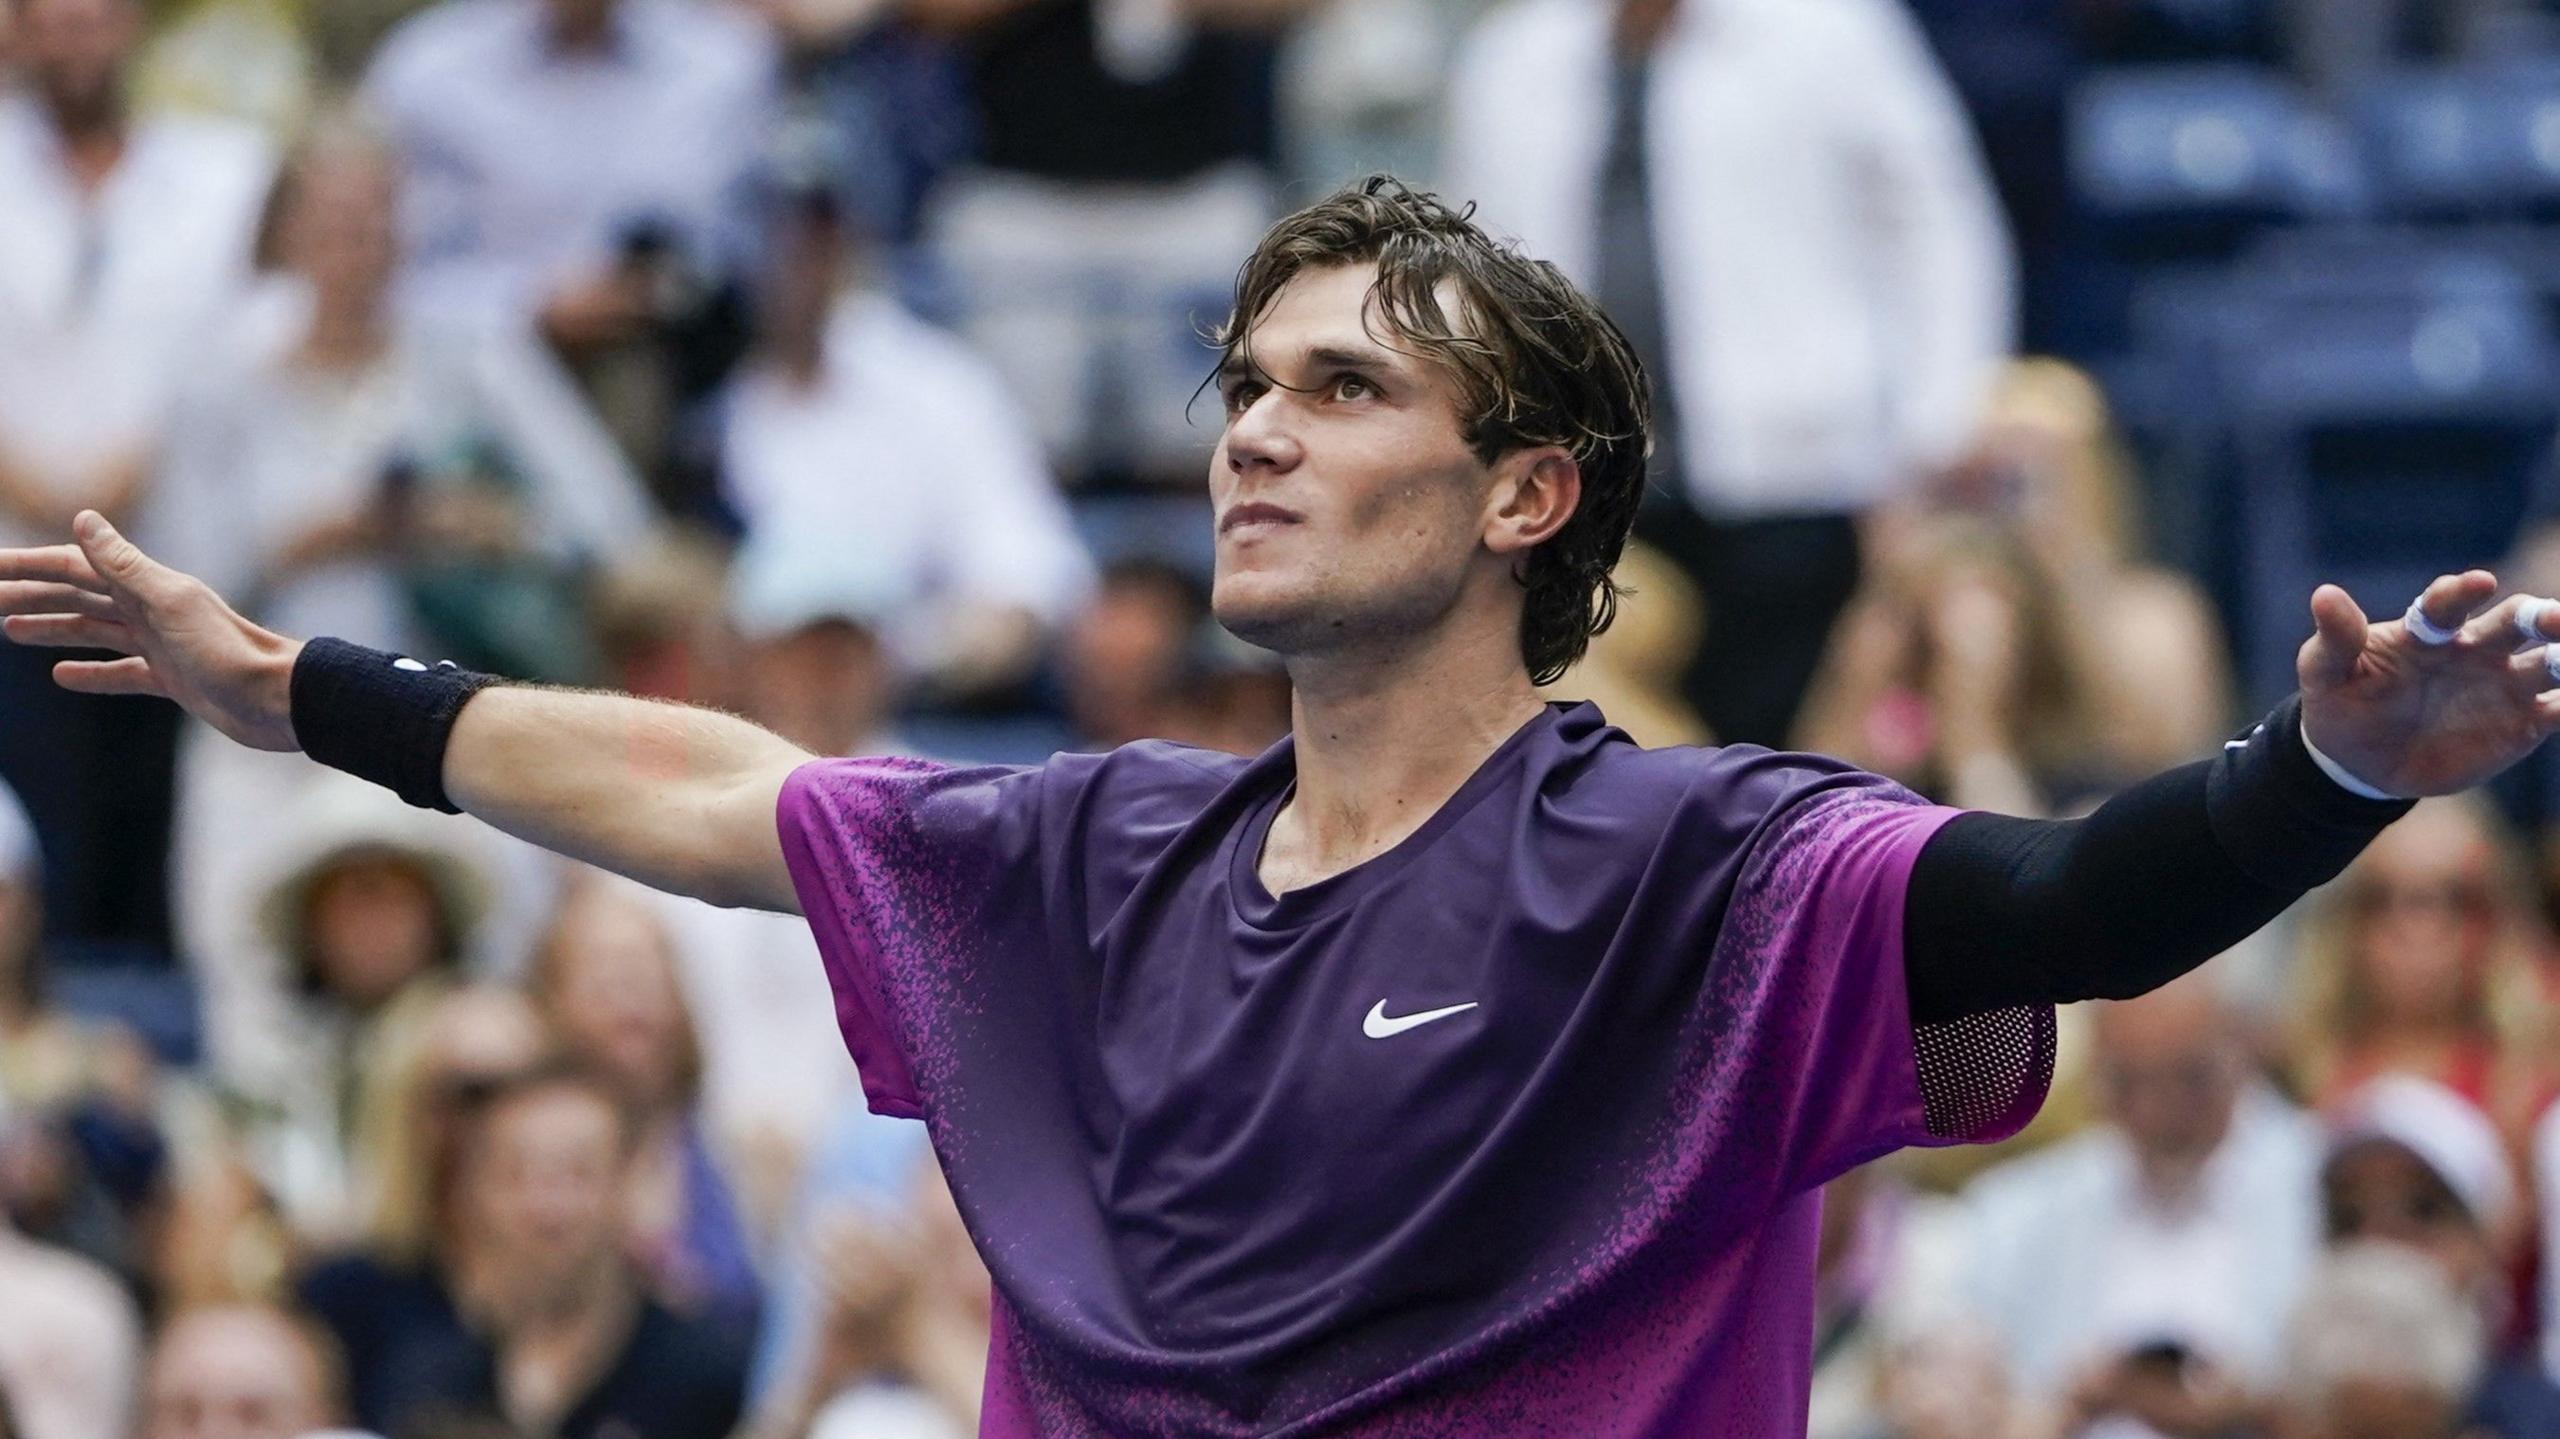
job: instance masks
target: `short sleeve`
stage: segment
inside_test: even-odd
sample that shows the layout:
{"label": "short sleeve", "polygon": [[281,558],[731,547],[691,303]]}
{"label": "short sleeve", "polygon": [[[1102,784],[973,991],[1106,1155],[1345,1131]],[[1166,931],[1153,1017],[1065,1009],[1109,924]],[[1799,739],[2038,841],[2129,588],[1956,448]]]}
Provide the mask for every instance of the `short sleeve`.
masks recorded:
{"label": "short sleeve", "polygon": [[2003,1010],[1950,1024],[1914,1027],[1903,961],[1902,926],[1908,879],[1921,847],[1957,810],[1927,805],[1895,786],[1874,782],[1820,789],[1774,817],[1746,857],[1716,946],[1717,991],[1739,1010],[1762,1122],[1772,1123],[1789,1188],[1809,1188],[1896,1148],[1995,1140],[2013,1133],[2033,1115],[2051,1081],[2055,1016],[2049,1005]]}
{"label": "short sleeve", "polygon": [[955,768],[903,757],[816,760],[797,769],[783,785],[776,814],[788,867],[831,983],[837,1020],[873,1111],[898,1117],[924,1118],[929,1095],[953,1062],[948,1020],[971,1009],[988,951],[1006,942],[991,921],[1037,908],[1039,889],[1038,801],[1042,771],[1015,767]]}

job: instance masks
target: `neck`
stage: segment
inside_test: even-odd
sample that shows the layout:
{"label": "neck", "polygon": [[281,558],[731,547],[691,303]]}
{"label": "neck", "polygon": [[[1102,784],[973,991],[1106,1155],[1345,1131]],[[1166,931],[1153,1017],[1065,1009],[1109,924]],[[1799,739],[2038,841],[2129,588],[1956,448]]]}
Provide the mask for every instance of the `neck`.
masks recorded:
{"label": "neck", "polygon": [[69,168],[83,189],[97,187],[121,158],[126,138],[125,117],[121,103],[104,102],[95,104],[54,104],[47,107],[57,140]]}
{"label": "neck", "polygon": [[314,311],[302,348],[305,357],[324,368],[351,368],[373,359],[382,349],[386,339],[381,306],[333,300],[324,294]]}
{"label": "neck", "polygon": [[1417,829],[1502,744],[1540,711],[1541,701],[1519,658],[1516,613],[1488,606],[1490,617],[1388,652],[1307,658],[1291,662],[1297,791],[1284,815],[1303,855],[1321,864],[1348,867]]}

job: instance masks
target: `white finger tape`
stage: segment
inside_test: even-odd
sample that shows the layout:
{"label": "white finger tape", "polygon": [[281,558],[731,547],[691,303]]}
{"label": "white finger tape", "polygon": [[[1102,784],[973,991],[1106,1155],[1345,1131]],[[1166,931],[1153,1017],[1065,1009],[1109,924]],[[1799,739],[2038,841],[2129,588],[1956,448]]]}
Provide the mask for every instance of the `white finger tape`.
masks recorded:
{"label": "white finger tape", "polygon": [[2423,612],[2423,596],[2418,600],[2413,600],[2403,619],[2406,630],[2421,645],[2436,647],[2451,643],[2457,636],[2458,631],[2438,626]]}
{"label": "white finger tape", "polygon": [[2515,612],[2515,622],[2525,642],[2531,644],[2544,644],[2551,638],[2541,630],[2545,618],[2556,602],[2546,598],[2528,598]]}
{"label": "white finger tape", "polygon": [[2560,685],[2560,645],[2545,645],[2542,656],[2542,663],[2547,675],[2555,685]]}

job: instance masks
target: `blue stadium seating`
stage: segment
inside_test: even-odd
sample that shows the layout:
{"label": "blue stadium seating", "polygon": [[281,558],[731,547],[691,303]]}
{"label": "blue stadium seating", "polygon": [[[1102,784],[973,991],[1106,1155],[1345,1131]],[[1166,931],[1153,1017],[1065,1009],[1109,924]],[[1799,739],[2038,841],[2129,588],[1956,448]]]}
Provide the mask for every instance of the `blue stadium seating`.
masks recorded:
{"label": "blue stadium seating", "polygon": [[2377,206],[2387,214],[2419,219],[2547,215],[2560,211],[2560,69],[2547,65],[2500,64],[2409,69],[2377,80],[2358,99],[2354,108]]}
{"label": "blue stadium seating", "polygon": [[2075,188],[2092,215],[2151,254],[2206,253],[2268,221],[2357,214],[2364,207],[2366,186],[2346,130],[2281,76],[2243,64],[2133,67],[2102,72],[2085,82],[2073,100],[2069,162]]}

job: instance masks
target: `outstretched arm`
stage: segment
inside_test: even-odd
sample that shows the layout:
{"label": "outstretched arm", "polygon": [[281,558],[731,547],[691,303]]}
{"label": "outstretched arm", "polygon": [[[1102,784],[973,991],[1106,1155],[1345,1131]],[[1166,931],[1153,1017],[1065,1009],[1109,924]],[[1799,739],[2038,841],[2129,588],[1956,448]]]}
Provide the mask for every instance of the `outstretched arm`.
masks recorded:
{"label": "outstretched arm", "polygon": [[[1915,1020],[1929,1024],[2014,1005],[2132,996],[2164,984],[2230,946],[2339,871],[2415,797],[2458,792],[2518,762],[2560,724],[2560,681],[2546,665],[2560,630],[2560,606],[2519,596],[2492,605],[2495,577],[2475,571],[2436,580],[2413,608],[2416,619],[2370,625],[2345,592],[2326,585],[2312,599],[2316,631],[2297,660],[2302,693],[2214,759],[2168,772],[2114,797],[2085,819],[2049,823],[1976,813],[1952,820],[1926,844],[1912,871],[1905,923],[1905,954]],[[2345,780],[2395,798],[2353,794]]]}
{"label": "outstretched arm", "polygon": [[[464,704],[443,751],[440,786],[456,807],[538,845],[666,889],[724,905],[798,911],[774,819],[781,784],[807,753],[753,724],[714,711],[617,695],[506,686],[482,690]],[[240,743],[280,752],[306,748],[295,726],[297,698],[308,723],[316,706],[306,644],[256,626],[199,581],[152,561],[95,514],[83,514],[72,545],[0,551],[0,622],[13,642],[113,651],[120,659],[63,661],[54,669],[58,683],[80,692],[165,696]]]}

